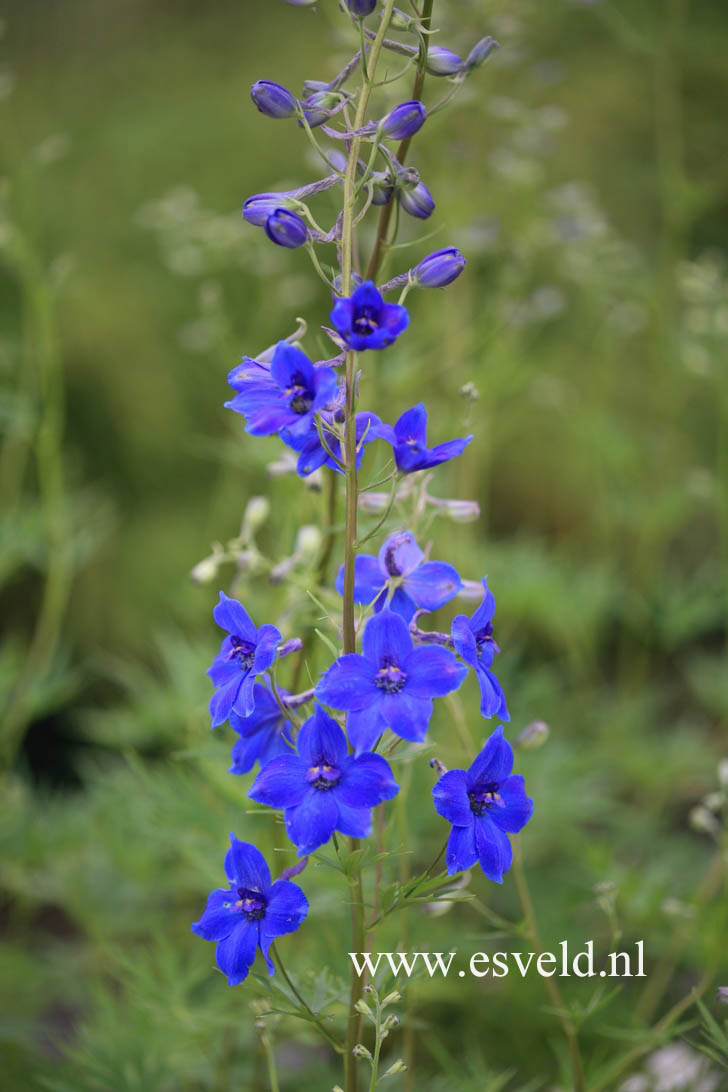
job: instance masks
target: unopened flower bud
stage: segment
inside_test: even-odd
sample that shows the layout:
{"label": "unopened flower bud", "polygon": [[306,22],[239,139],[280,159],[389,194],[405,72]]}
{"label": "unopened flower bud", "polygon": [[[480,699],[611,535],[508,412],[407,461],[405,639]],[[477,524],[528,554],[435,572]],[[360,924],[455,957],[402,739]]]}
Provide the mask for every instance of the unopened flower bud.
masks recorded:
{"label": "unopened flower bud", "polygon": [[539,721],[535,721],[528,724],[517,737],[515,741],[515,745],[525,750],[530,750],[539,748],[548,740],[550,733],[550,728],[545,722]]}
{"label": "unopened flower bud", "polygon": [[463,60],[456,54],[452,51],[444,47],[432,46],[428,50],[426,65],[427,72],[435,76],[449,76],[454,75],[460,72],[463,66]]}
{"label": "unopened flower bud", "polygon": [[367,182],[371,186],[372,198],[372,204],[379,206],[388,204],[391,200],[394,188],[391,176],[386,172],[372,172]]}
{"label": "unopened flower bud", "polygon": [[434,252],[422,259],[411,271],[411,279],[417,285],[423,287],[443,287],[449,284],[459,276],[465,267],[466,260],[459,249],[450,246]]}
{"label": "unopened flower bud", "polygon": [[712,835],[716,835],[720,832],[721,826],[719,821],[708,809],[700,804],[692,809],[689,815],[689,822],[693,829],[698,832]]}
{"label": "unopened flower bud", "polygon": [[358,505],[360,510],[368,514],[373,514],[380,513],[386,510],[389,502],[389,498],[388,494],[377,492],[359,494]]}
{"label": "unopened flower bud", "polygon": [[716,1001],[723,1004],[728,1004],[728,987],[718,987],[716,993]]}
{"label": "unopened flower bud", "polygon": [[447,767],[436,757],[430,758],[430,766],[436,773],[439,779],[447,772]]}
{"label": "unopened flower bud", "polygon": [[418,26],[417,19],[413,16],[408,14],[397,8],[393,8],[389,26],[391,30],[407,31]]}
{"label": "unopened flower bud", "polygon": [[372,1012],[369,1006],[363,999],[359,999],[354,1006],[355,1010],[361,1015],[365,1016],[370,1017],[372,1016]]}
{"label": "unopened flower bud", "polygon": [[460,395],[470,403],[473,403],[480,398],[480,393],[475,385],[472,381],[469,381],[460,388]]}
{"label": "unopened flower bud", "polygon": [[314,525],[305,525],[299,529],[296,540],[294,550],[296,556],[299,561],[312,561],[316,559],[320,550],[322,541],[322,535],[320,529]]}
{"label": "unopened flower bud", "polygon": [[428,188],[420,181],[410,187],[406,186],[401,188],[399,192],[400,203],[406,212],[417,218],[426,219],[430,217],[435,208],[435,202]]}
{"label": "unopened flower bud", "polygon": [[390,111],[380,123],[380,129],[386,137],[398,140],[409,138],[419,130],[425,122],[427,114],[425,106],[417,100],[412,100],[400,104]]}
{"label": "unopened flower bud", "polygon": [[[361,286],[363,280],[360,274],[355,271],[351,271],[350,276],[351,293]],[[336,298],[342,296],[341,279],[341,275],[337,274],[334,280],[333,284],[335,296],[334,303]]]}
{"label": "unopened flower bud", "polygon": [[372,1057],[371,1052],[362,1044],[358,1044],[353,1047],[352,1053],[354,1057],[365,1058],[371,1061]]}
{"label": "unopened flower bud", "polygon": [[718,791],[706,795],[703,800],[703,804],[710,810],[714,812],[721,811],[726,802],[725,793]]}
{"label": "unopened flower bud", "polygon": [[458,523],[467,523],[476,521],[480,516],[480,506],[476,501],[470,500],[447,500],[442,507],[443,514],[452,521]]}
{"label": "unopened flower bud", "polygon": [[325,122],[338,112],[346,101],[346,96],[338,92],[331,91],[326,88],[316,91],[303,101],[302,106],[306,120],[311,128],[315,128]]}
{"label": "unopened flower bud", "polygon": [[391,1004],[398,1003],[401,999],[401,994],[396,990],[385,996],[381,1003],[382,1008],[386,1007]]}
{"label": "unopened flower bud", "polygon": [[468,73],[483,63],[491,53],[498,49],[499,45],[491,36],[487,36],[479,41],[473,48],[464,63],[464,70]]}
{"label": "unopened flower bud", "polygon": [[278,208],[267,219],[264,226],[266,234],[275,244],[291,249],[295,249],[305,244],[308,238],[308,230],[302,218],[296,214],[284,208]]}
{"label": "unopened flower bud", "polygon": [[243,537],[252,534],[264,524],[270,515],[271,507],[270,502],[266,496],[254,496],[248,502],[246,506],[242,522],[241,533]]}
{"label": "unopened flower bud", "polygon": [[255,82],[251,89],[251,98],[260,112],[271,118],[278,119],[292,117],[298,113],[298,101],[286,88],[272,81],[263,80]]}
{"label": "unopened flower bud", "polygon": [[213,555],[202,560],[195,565],[189,574],[191,579],[196,583],[201,584],[205,584],[209,583],[216,577],[218,569],[218,562]]}
{"label": "unopened flower bud", "polygon": [[264,227],[269,216],[280,208],[293,208],[293,201],[283,194],[267,193],[252,196],[245,201],[243,207],[243,217],[245,221],[255,226]]}
{"label": "unopened flower bud", "polygon": [[388,1031],[399,1026],[400,1025],[400,1021],[399,1017],[395,1014],[390,1014],[387,1018],[383,1025],[383,1030]]}
{"label": "unopened flower bud", "polygon": [[382,1079],[400,1074],[406,1072],[407,1066],[402,1059],[398,1059],[395,1063],[386,1070],[382,1075]]}
{"label": "unopened flower bud", "polygon": [[718,766],[718,781],[722,788],[728,789],[728,759],[723,759]]}
{"label": "unopened flower bud", "polygon": [[352,14],[362,18],[367,16],[375,10],[377,0],[345,0],[346,6]]}

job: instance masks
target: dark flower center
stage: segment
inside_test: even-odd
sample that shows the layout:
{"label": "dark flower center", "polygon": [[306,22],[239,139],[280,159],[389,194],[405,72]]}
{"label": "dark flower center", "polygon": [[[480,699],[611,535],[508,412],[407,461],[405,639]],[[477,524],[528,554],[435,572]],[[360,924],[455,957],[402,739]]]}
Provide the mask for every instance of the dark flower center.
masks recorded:
{"label": "dark flower center", "polygon": [[289,406],[294,413],[301,415],[307,413],[311,410],[313,403],[313,394],[307,387],[305,379],[301,373],[294,373],[291,384],[286,391],[291,396]]}
{"label": "dark flower center", "polygon": [[399,666],[389,660],[385,659],[377,673],[375,681],[378,688],[388,693],[396,693],[402,690],[406,682],[406,676]]}
{"label": "dark flower center", "polygon": [[492,623],[488,622],[484,627],[475,633],[475,638],[478,657],[480,658],[488,645],[493,646],[497,652],[498,649],[493,640],[492,634],[493,630]]}
{"label": "dark flower center", "polygon": [[238,899],[235,904],[235,908],[245,915],[248,920],[259,920],[264,917],[266,908],[266,901],[263,895],[259,892],[242,887],[237,888]]}
{"label": "dark flower center", "polygon": [[232,647],[227,658],[229,660],[235,660],[243,671],[248,671],[252,668],[255,657],[255,646],[237,635],[231,635],[231,641]]}
{"label": "dark flower center", "polygon": [[494,806],[506,807],[498,791],[500,786],[498,782],[489,782],[476,787],[468,793],[471,811],[477,816],[481,816],[488,810]]}
{"label": "dark flower center", "polygon": [[395,546],[390,546],[385,550],[384,557],[384,565],[387,572],[390,576],[397,576],[401,575],[401,571],[397,564],[395,559],[396,555],[395,550]]}
{"label": "dark flower center", "polygon": [[317,760],[316,764],[309,768],[306,774],[306,781],[314,788],[318,790],[327,791],[335,787],[338,783],[342,774],[339,769],[328,764],[325,759],[321,757]]}
{"label": "dark flower center", "polygon": [[368,336],[378,328],[379,324],[379,310],[371,306],[365,306],[358,309],[353,320],[353,326],[354,332],[361,336]]}

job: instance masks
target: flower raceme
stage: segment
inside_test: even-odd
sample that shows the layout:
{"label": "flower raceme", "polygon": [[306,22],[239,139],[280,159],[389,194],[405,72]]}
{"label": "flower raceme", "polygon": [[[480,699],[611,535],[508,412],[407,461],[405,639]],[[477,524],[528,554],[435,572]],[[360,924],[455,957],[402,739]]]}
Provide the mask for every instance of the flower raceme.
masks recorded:
{"label": "flower raceme", "polygon": [[357,755],[370,750],[386,729],[408,741],[421,742],[425,739],[433,710],[433,699],[444,696],[459,688],[468,672],[446,648],[428,645],[415,647],[406,622],[401,616],[386,608],[369,620],[364,631],[361,655],[354,653],[341,656],[327,671],[316,687],[316,698],[321,704],[347,712],[347,735]]}
{"label": "flower raceme", "polygon": [[[444,562],[424,560],[424,554],[409,530],[396,533],[386,540],[377,557],[363,554],[356,558],[354,600],[358,604],[368,605],[374,603],[377,612],[382,610],[389,599],[389,608],[409,623],[417,610],[435,611],[452,599],[462,588],[462,580],[453,566]],[[344,569],[342,565],[337,576],[336,587],[340,595],[344,593]]]}
{"label": "flower raceme", "polygon": [[533,801],[526,795],[523,776],[511,776],[513,765],[513,750],[503,736],[503,730],[500,726],[491,736],[468,770],[452,770],[444,774],[432,789],[436,811],[453,825],[446,853],[446,865],[450,875],[469,869],[478,861],[489,879],[500,884],[512,864],[512,851],[508,835],[519,832],[527,823],[533,813]]}
{"label": "flower raceme", "polygon": [[298,886],[286,880],[272,881],[268,865],[256,846],[240,841],[231,833],[231,847],[225,857],[225,869],[230,888],[213,891],[209,897],[205,911],[200,920],[191,926],[193,932],[207,941],[217,942],[216,957],[218,967],[227,976],[230,987],[237,985],[246,979],[260,948],[272,976],[276,971],[269,954],[270,946],[277,937],[296,931],[306,918],[309,907],[307,898]]}
{"label": "flower raceme", "polygon": [[303,724],[298,738],[297,753],[282,754],[267,764],[258,775],[248,795],[255,801],[270,807],[285,809],[286,832],[298,849],[298,856],[310,854],[328,842],[335,830],[354,838],[367,838],[372,831],[371,814],[373,808],[397,795],[399,788],[385,759],[378,754],[362,753],[357,757],[347,754],[347,740],[339,724],[321,709],[316,707],[315,713]]}
{"label": "flower raceme", "polygon": [[258,630],[241,604],[221,591],[219,601],[212,614],[219,627],[227,631],[228,635],[223,639],[220,651],[207,672],[216,689],[210,703],[213,728],[225,722],[232,711],[243,719],[253,712],[255,704],[254,688],[256,676],[268,670],[276,660],[282,636],[279,630],[272,625],[264,625]]}

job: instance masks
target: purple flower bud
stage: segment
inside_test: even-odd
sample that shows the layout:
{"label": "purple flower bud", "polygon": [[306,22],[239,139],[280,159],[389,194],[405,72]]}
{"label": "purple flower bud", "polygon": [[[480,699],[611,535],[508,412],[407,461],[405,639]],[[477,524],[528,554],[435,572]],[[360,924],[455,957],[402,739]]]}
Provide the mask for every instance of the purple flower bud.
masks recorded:
{"label": "purple flower bud", "polygon": [[359,17],[364,17],[372,13],[375,9],[378,0],[345,0],[346,5],[351,13]]}
{"label": "purple flower bud", "polygon": [[463,63],[462,59],[452,51],[444,47],[432,46],[428,49],[426,69],[431,75],[438,76],[449,76],[457,74],[462,69]]}
{"label": "purple flower bud", "polygon": [[421,287],[444,287],[456,279],[464,269],[466,261],[460,250],[456,248],[450,247],[436,251],[422,259],[411,271],[412,280]]}
{"label": "purple flower bud", "polygon": [[328,120],[341,109],[346,101],[346,97],[340,93],[323,89],[313,93],[303,101],[302,105],[306,119],[311,128],[317,127]]}
{"label": "purple flower bud", "polygon": [[399,140],[408,138],[415,134],[422,126],[426,119],[426,108],[422,103],[416,100],[411,100],[395,107],[381,122],[381,128],[385,136]]}
{"label": "purple flower bud", "polygon": [[298,101],[286,88],[272,81],[262,80],[255,83],[251,89],[251,98],[260,112],[269,117],[276,119],[292,117],[298,112]]}
{"label": "purple flower bud", "polygon": [[388,204],[392,197],[394,187],[391,177],[387,172],[372,172],[369,179],[372,189],[372,204],[380,206]]}
{"label": "purple flower bud", "polygon": [[277,208],[267,219],[264,226],[266,234],[270,240],[279,245],[291,249],[295,249],[305,244],[308,238],[308,229],[302,218],[296,214],[284,208]]}
{"label": "purple flower bud", "polygon": [[491,36],[487,36],[479,41],[473,48],[465,61],[464,66],[465,70],[469,72],[483,63],[491,53],[499,48],[498,44]]}
{"label": "purple flower bud", "polygon": [[264,227],[268,217],[278,209],[290,207],[288,198],[284,194],[268,193],[252,196],[245,201],[243,207],[243,217],[246,222],[259,227]]}
{"label": "purple flower bud", "polygon": [[422,182],[418,182],[411,188],[402,188],[399,192],[400,203],[406,212],[415,217],[425,219],[430,217],[435,207],[435,202],[428,188]]}

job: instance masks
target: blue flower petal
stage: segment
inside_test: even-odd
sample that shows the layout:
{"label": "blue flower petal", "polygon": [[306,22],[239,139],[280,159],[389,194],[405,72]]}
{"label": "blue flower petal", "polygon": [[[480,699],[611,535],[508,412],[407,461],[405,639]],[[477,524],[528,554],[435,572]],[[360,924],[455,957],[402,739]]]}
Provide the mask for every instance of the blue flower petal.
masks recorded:
{"label": "blue flower petal", "polygon": [[217,687],[225,684],[241,673],[240,664],[229,656],[232,651],[232,642],[228,636],[222,642],[221,649],[207,672],[213,683]]}
{"label": "blue flower petal", "polygon": [[477,668],[477,675],[481,693],[481,714],[487,718],[496,715],[505,722],[510,721],[510,715],[507,707],[505,695],[499,681],[495,675],[481,664]]}
{"label": "blue flower petal", "polygon": [[278,646],[282,640],[282,636],[279,630],[273,625],[265,624],[257,632],[257,644],[252,671],[254,675],[263,673],[274,663],[277,656]]}
{"label": "blue flower petal", "polygon": [[252,670],[242,674],[242,679],[240,687],[231,707],[232,711],[242,718],[249,716],[254,710],[254,695],[255,675]]}
{"label": "blue flower petal", "polygon": [[462,586],[460,575],[452,565],[444,562],[430,561],[421,565],[404,580],[403,587],[419,608],[431,611],[437,610],[455,597]]}
{"label": "blue flower petal", "polygon": [[471,666],[478,667],[478,656],[475,638],[468,618],[463,615],[457,615],[453,621],[451,631],[452,638],[455,649],[462,659]]}
{"label": "blue flower petal", "polygon": [[249,414],[245,431],[250,435],[256,437],[267,437],[275,434],[280,430],[297,422],[297,416],[289,408],[284,397],[280,393],[275,396],[275,400]]}
{"label": "blue flower petal", "polygon": [[350,837],[363,839],[369,837],[372,832],[372,815],[371,808],[355,808],[344,805],[338,798],[338,813],[337,830]]}
{"label": "blue flower petal", "polygon": [[474,826],[476,848],[481,865],[486,876],[494,882],[502,883],[504,873],[510,869],[512,862],[512,848],[507,835],[494,825],[488,813],[476,818]]}
{"label": "blue flower petal", "polygon": [[331,314],[331,320],[336,330],[344,336],[352,330],[354,306],[352,299],[347,299],[338,299],[333,308]]}
{"label": "blue flower petal", "polygon": [[461,770],[451,770],[444,774],[432,789],[435,807],[438,813],[454,825],[464,827],[471,825],[473,818],[473,814],[468,797],[466,774]]}
{"label": "blue flower petal", "polygon": [[238,601],[227,596],[224,592],[220,591],[218,604],[214,607],[213,616],[216,623],[230,634],[236,635],[251,643],[255,643],[256,637],[256,628],[246,611]]}
{"label": "blue flower petal", "polygon": [[250,968],[255,960],[259,933],[258,922],[242,917],[235,929],[228,937],[218,943],[216,954],[217,965],[222,972],[227,975],[230,986],[238,985],[247,978]]}
{"label": "blue flower petal", "polygon": [[379,708],[380,724],[389,728],[393,733],[410,742],[422,742],[426,737],[433,710],[432,700],[412,697],[406,690],[385,696],[380,703]]}
{"label": "blue flower petal", "polygon": [[533,800],[526,795],[524,778],[520,775],[515,775],[508,778],[499,785],[498,793],[506,807],[494,807],[490,809],[490,815],[493,822],[503,831],[510,833],[518,833],[526,824],[532,816],[534,807]]}
{"label": "blue flower petal", "polygon": [[266,958],[268,945],[277,937],[296,931],[307,917],[309,906],[309,902],[301,888],[287,880],[278,880],[272,885],[268,897],[265,915],[260,924],[260,945]]}
{"label": "blue flower petal", "polygon": [[512,748],[503,735],[503,728],[499,726],[491,735],[485,745],[468,770],[468,779],[471,787],[481,783],[486,783],[490,782],[501,783],[509,776],[513,767],[514,758]]}
{"label": "blue flower petal", "polygon": [[338,818],[338,808],[333,794],[310,789],[299,806],[286,809],[285,819],[288,836],[297,847],[299,857],[309,854],[328,842],[336,826]]}
{"label": "blue flower petal", "polygon": [[394,427],[397,444],[405,444],[411,442],[426,445],[427,441],[427,427],[428,415],[424,403],[420,403],[400,416]]}
{"label": "blue flower petal", "polygon": [[282,754],[268,762],[257,776],[248,794],[252,800],[273,808],[284,808],[295,807],[301,803],[308,789],[305,777],[308,767],[306,762],[295,754]]}
{"label": "blue flower petal", "polygon": [[206,908],[200,920],[192,924],[191,929],[195,934],[208,941],[214,942],[219,941],[230,935],[240,919],[240,912],[234,908],[234,895],[230,889],[219,889],[210,893]]}
{"label": "blue flower petal", "polygon": [[349,712],[347,719],[347,733],[349,740],[357,755],[370,751],[378,739],[388,727],[381,719],[379,710],[383,699],[379,699],[362,710]]}
{"label": "blue flower petal", "polygon": [[424,645],[414,649],[402,665],[407,678],[405,689],[409,696],[420,698],[433,698],[442,697],[459,688],[467,675],[467,668],[459,663],[453,653],[443,647]]}
{"label": "blue flower petal", "polygon": [[495,615],[496,607],[496,602],[495,597],[488,587],[487,576],[482,581],[484,592],[484,597],[479,606],[473,615],[470,622],[472,629],[476,633],[487,625],[487,623],[492,621]]}
{"label": "blue flower petal", "polygon": [[383,305],[380,321],[380,331],[386,331],[388,339],[386,344],[390,344],[395,340],[406,330],[409,324],[409,314],[405,307],[397,304],[387,303]]}
{"label": "blue flower petal", "polygon": [[232,832],[231,837],[231,847],[228,851],[225,858],[225,873],[232,884],[265,894],[272,883],[268,866],[261,852],[252,844],[239,841]]}
{"label": "blue flower petal", "polygon": [[276,347],[272,359],[270,372],[272,377],[281,389],[285,390],[295,385],[305,386],[310,389],[313,385],[314,373],[314,368],[308,357],[299,349],[281,340]]}
{"label": "blue flower petal", "polygon": [[378,558],[382,573],[388,576],[406,576],[410,574],[420,566],[424,558],[424,553],[418,545],[411,531],[399,531],[386,540],[380,550]]}
{"label": "blue flower petal", "polygon": [[404,619],[408,624],[412,619],[416,611],[417,607],[413,599],[408,595],[403,586],[399,586],[394,592],[390,601],[390,609]]}
{"label": "blue flower petal", "polygon": [[341,779],[335,789],[337,802],[353,808],[371,808],[379,805],[382,801],[394,798],[398,793],[399,789],[389,765],[382,756],[375,754],[364,754],[359,757],[350,759],[343,765]]}
{"label": "blue flower petal", "polygon": [[[370,605],[386,585],[387,578],[381,568],[377,558],[371,555],[361,555],[356,558],[355,567],[355,579],[354,602],[359,604]],[[336,588],[341,596],[344,592],[344,581],[345,567],[342,565],[337,575],[336,582]]]}
{"label": "blue flower petal", "polygon": [[446,865],[450,876],[470,868],[478,861],[478,853],[476,849],[474,823],[466,827],[453,827],[448,842],[446,853]]}
{"label": "blue flower petal", "polygon": [[364,657],[378,669],[385,660],[394,665],[402,664],[412,654],[413,642],[407,624],[400,616],[387,608],[369,620],[365,628],[362,643]]}
{"label": "blue flower petal", "polygon": [[215,691],[209,703],[209,709],[212,720],[211,728],[215,728],[226,721],[238,697],[245,677],[239,671],[237,677]]}
{"label": "blue flower petal", "polygon": [[330,766],[340,768],[346,759],[347,751],[346,737],[339,724],[323,710],[317,706],[313,714],[308,718],[302,727],[298,739],[298,752],[306,768],[319,764],[322,758]]}
{"label": "blue flower petal", "polygon": [[355,654],[348,654],[341,657],[331,666],[318,683],[315,692],[316,699],[323,704],[339,710],[359,710],[365,708],[379,697],[380,693],[375,684],[375,676],[376,670],[372,664],[362,656]]}

